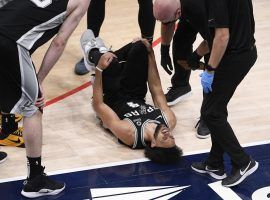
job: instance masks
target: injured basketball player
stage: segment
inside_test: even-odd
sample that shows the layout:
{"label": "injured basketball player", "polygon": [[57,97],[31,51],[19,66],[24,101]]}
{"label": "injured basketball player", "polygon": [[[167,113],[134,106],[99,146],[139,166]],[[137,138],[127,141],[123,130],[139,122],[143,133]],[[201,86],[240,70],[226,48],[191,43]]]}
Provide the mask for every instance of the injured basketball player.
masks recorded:
{"label": "injured basketball player", "polygon": [[[95,38],[91,30],[87,30],[82,36],[81,43],[89,69],[95,70],[95,78],[93,86],[93,99],[92,104],[97,116],[101,119],[102,123],[117,137],[119,142],[133,149],[145,149],[145,156],[154,162],[163,163],[170,163],[179,161],[183,151],[176,144],[172,132],[175,127],[177,121],[174,113],[167,105],[166,99],[161,87],[161,83],[156,64],[154,53],[152,47],[146,39],[138,39],[113,52],[106,48],[101,38]],[[147,104],[145,100],[148,86],[152,97],[154,105]]]}

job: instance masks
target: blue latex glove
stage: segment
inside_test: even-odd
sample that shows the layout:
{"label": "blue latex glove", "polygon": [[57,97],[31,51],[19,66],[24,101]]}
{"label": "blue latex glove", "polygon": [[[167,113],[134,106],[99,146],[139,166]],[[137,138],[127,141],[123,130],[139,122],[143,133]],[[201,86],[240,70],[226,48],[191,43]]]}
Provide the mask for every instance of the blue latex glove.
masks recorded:
{"label": "blue latex glove", "polygon": [[201,84],[203,88],[203,91],[206,93],[212,92],[212,85],[214,77],[214,73],[211,72],[210,74],[206,69],[200,76],[201,78]]}

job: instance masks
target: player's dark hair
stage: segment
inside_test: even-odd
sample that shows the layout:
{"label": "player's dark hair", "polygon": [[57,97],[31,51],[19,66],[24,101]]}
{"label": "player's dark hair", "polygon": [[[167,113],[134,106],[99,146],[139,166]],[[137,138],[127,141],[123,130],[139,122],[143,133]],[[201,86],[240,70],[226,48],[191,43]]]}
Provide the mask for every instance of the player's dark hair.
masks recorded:
{"label": "player's dark hair", "polygon": [[[183,154],[182,149],[175,145],[175,146],[170,148],[158,147],[151,147],[150,144],[148,145],[146,145],[144,152],[145,156],[154,162],[166,164],[167,163],[171,163],[179,161],[182,155]],[[157,138],[157,135],[163,125],[164,124],[158,124],[156,128],[154,133],[154,137]]]}
{"label": "player's dark hair", "polygon": [[144,152],[145,156],[151,160],[151,161],[164,164],[169,163],[173,163],[179,161],[182,155],[183,154],[182,149],[175,145],[175,146],[170,148],[156,147],[152,147],[147,145],[145,148]]}

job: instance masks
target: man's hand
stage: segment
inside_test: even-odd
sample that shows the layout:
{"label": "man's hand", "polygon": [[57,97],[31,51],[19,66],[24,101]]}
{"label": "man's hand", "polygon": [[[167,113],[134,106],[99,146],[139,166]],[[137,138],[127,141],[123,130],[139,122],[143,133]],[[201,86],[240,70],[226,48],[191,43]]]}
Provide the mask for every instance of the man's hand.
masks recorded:
{"label": "man's hand", "polygon": [[153,53],[153,50],[152,46],[147,39],[142,38],[141,40],[142,42],[146,47],[147,51],[149,54],[152,53]]}
{"label": "man's hand", "polygon": [[36,107],[43,109],[45,106],[46,105],[43,91],[43,88],[41,84],[39,84],[40,91],[41,93],[41,97],[38,98],[35,104]]}
{"label": "man's hand", "polygon": [[171,60],[169,53],[170,46],[169,45],[165,45],[161,44],[161,65],[166,72],[170,75],[172,74],[173,68]]}
{"label": "man's hand", "polygon": [[117,58],[116,55],[110,52],[106,52],[108,53],[105,53],[101,56],[97,66],[101,69],[104,70],[108,67],[114,58]]}
{"label": "man's hand", "polygon": [[195,51],[189,56],[189,58],[187,60],[188,65],[190,69],[195,70],[199,69],[203,66],[204,69],[204,63],[199,61],[201,60],[200,59],[203,57],[201,56]]}
{"label": "man's hand", "polygon": [[200,75],[201,77],[201,84],[203,88],[203,91],[206,93],[212,92],[212,85],[214,77],[214,72],[210,72],[206,70]]}

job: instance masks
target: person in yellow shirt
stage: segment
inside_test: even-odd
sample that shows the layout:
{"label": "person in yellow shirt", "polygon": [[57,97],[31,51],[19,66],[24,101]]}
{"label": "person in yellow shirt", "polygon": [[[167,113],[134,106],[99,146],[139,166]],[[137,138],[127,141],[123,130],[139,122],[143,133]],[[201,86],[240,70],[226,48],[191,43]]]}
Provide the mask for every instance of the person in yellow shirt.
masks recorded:
{"label": "person in yellow shirt", "polygon": [[24,148],[25,147],[24,140],[22,136],[23,127],[19,127],[18,123],[22,120],[22,116],[21,115],[9,114],[0,114],[0,126],[1,124],[0,133],[0,146],[9,146],[20,147]]}

